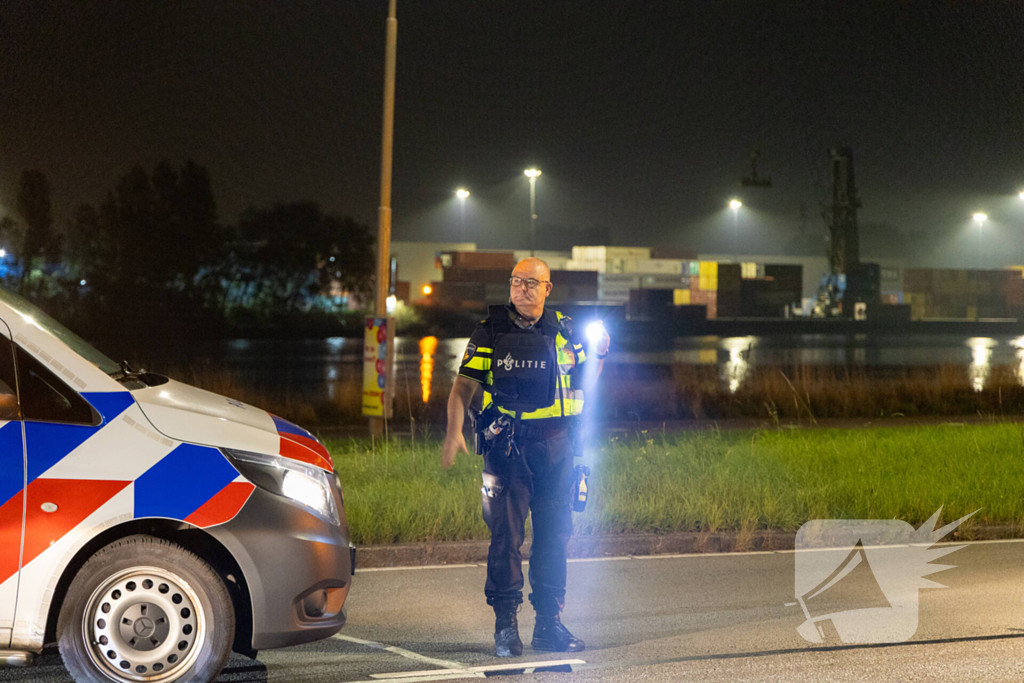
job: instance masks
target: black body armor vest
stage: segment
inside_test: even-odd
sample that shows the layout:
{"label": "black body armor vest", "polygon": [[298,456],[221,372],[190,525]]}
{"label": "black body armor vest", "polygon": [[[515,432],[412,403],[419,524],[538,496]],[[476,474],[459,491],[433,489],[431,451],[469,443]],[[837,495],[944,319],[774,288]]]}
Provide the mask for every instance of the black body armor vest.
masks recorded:
{"label": "black body armor vest", "polygon": [[510,318],[510,312],[504,305],[493,305],[488,308],[492,336],[493,350],[491,367],[492,383],[490,390],[497,405],[506,409],[521,412],[529,412],[547,407],[554,404],[558,380],[558,369],[555,342],[559,326],[550,320],[555,316],[546,310],[533,329],[521,329],[514,325]]}

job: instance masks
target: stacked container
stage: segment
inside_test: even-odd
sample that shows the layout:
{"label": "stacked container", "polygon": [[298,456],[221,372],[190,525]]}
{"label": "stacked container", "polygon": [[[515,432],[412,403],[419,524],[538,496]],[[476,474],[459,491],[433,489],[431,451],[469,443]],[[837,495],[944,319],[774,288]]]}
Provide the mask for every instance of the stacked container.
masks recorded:
{"label": "stacked container", "polygon": [[904,302],[910,305],[912,319],[957,319],[1000,318],[1017,315],[1020,308],[1017,303],[1022,295],[1021,271],[1015,269],[985,270],[906,268],[903,281]]}
{"label": "stacked container", "polygon": [[741,293],[742,273],[741,264],[737,263],[717,264],[717,302],[716,311],[717,317],[738,317],[741,312]]}

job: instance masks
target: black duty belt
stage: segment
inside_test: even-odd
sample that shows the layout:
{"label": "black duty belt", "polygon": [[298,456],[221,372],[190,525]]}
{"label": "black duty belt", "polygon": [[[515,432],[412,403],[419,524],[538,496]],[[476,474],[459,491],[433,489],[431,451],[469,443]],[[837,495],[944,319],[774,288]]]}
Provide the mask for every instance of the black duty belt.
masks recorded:
{"label": "black duty belt", "polygon": [[532,420],[523,420],[520,424],[515,427],[515,437],[531,440],[545,440],[552,439],[567,432],[568,424],[559,418],[557,422],[544,424],[531,424]]}

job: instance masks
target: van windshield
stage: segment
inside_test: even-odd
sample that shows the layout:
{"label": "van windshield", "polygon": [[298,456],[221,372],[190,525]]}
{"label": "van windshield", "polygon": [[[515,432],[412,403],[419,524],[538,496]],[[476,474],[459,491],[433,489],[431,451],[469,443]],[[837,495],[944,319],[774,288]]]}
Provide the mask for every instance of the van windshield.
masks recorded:
{"label": "van windshield", "polygon": [[106,373],[112,375],[120,371],[120,366],[32,303],[0,287],[0,303],[5,304],[10,307],[23,318],[55,337],[69,347],[76,353],[96,366]]}

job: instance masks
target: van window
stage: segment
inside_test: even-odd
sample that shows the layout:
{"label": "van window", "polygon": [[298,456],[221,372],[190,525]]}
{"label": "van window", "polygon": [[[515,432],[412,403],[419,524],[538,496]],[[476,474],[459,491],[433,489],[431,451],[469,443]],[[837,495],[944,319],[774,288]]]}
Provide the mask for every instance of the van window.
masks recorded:
{"label": "van window", "polygon": [[11,307],[27,321],[55,337],[68,346],[77,354],[94,364],[107,374],[114,374],[120,370],[119,364],[104,355],[43,311],[26,300],[0,287],[0,302]]}
{"label": "van window", "polygon": [[34,421],[88,425],[99,425],[100,418],[91,405],[40,362],[17,346],[17,359],[18,381],[23,419]]}
{"label": "van window", "polygon": [[18,403],[16,393],[16,380],[14,368],[14,349],[12,344],[6,336],[0,335],[0,419],[5,421],[18,419]]}

